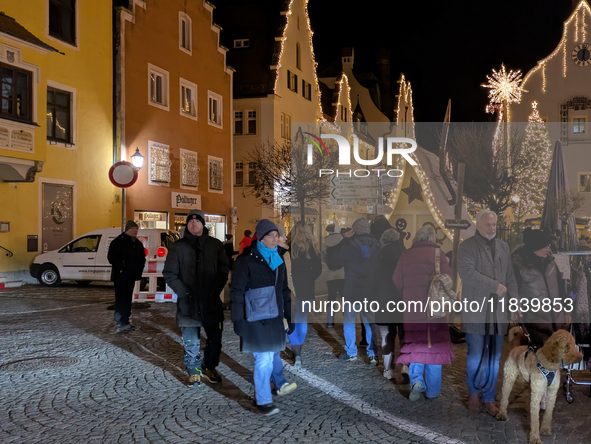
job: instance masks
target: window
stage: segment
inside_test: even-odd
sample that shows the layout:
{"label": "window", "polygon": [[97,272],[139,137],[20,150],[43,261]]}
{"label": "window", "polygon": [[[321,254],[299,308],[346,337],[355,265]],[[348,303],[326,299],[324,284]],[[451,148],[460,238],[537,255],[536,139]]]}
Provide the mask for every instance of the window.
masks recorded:
{"label": "window", "polygon": [[579,192],[586,193],[591,193],[591,173],[579,173]]}
{"label": "window", "polygon": [[243,166],[243,162],[236,162],[235,167],[235,186],[243,186],[243,173],[244,175]]}
{"label": "window", "polygon": [[99,241],[102,235],[91,235],[76,240],[67,245],[59,251],[60,253],[69,252],[73,253],[78,252],[82,252],[86,253],[93,252],[97,252]]}
{"label": "window", "polygon": [[186,53],[191,54],[192,48],[192,20],[188,15],[183,12],[179,12],[179,49]]}
{"label": "window", "polygon": [[340,111],[341,119],[343,122],[347,122],[348,116],[348,112],[347,108],[342,105],[340,107]]}
{"label": "window", "polygon": [[583,117],[579,118],[573,118],[573,133],[576,134],[583,134],[586,132],[585,129],[586,117]]}
{"label": "window", "polygon": [[303,79],[302,80],[302,96],[307,100],[311,101],[311,84]]}
{"label": "window", "polygon": [[248,184],[249,186],[253,186],[255,185],[256,175],[256,163],[254,162],[249,162],[248,165]]}
{"label": "window", "polygon": [[243,111],[235,111],[235,115],[234,124],[235,122],[234,133],[236,135],[242,135],[243,133]]}
{"label": "window", "polygon": [[208,174],[209,178],[208,187],[208,192],[214,193],[223,194],[223,187],[224,183],[223,176],[223,160],[224,159],[212,156],[208,156]]}
{"label": "window", "polygon": [[49,35],[72,45],[76,45],[76,12],[75,8],[76,4],[76,0],[49,0]]}
{"label": "window", "polygon": [[256,134],[256,111],[252,110],[248,110],[250,111],[247,111],[248,123],[247,130],[247,134]]}
{"label": "window", "polygon": [[181,180],[180,188],[196,190],[199,185],[199,175],[200,169],[198,165],[198,155],[196,152],[180,148],[180,158]]}
{"label": "window", "polygon": [[169,93],[168,72],[148,63],[149,73],[148,83],[149,93],[149,104],[151,105],[168,111],[169,109],[168,97]]}
{"label": "window", "polygon": [[152,141],[148,141],[148,154],[149,176],[148,184],[153,185],[169,186],[171,179],[171,167],[172,163],[170,159],[170,146]]}
{"label": "window", "polygon": [[300,17],[298,14],[297,19],[297,29],[300,30]]}
{"label": "window", "polygon": [[281,113],[281,137],[285,138],[286,139],[291,139],[291,116],[285,113]]}
{"label": "window", "polygon": [[246,48],[250,47],[250,40],[248,39],[235,39],[234,42],[234,48],[238,49],[241,48]]}
{"label": "window", "polygon": [[222,127],[222,107],[223,105],[222,100],[222,96],[213,92],[208,91],[208,124],[215,126]]}
{"label": "window", "polygon": [[31,72],[19,69],[12,66],[0,63],[1,75],[0,83],[2,91],[0,117],[32,122],[32,96],[33,89]]}
{"label": "window", "polygon": [[197,121],[197,85],[182,78],[180,78],[180,114],[184,116],[192,119]]}
{"label": "window", "polygon": [[301,53],[300,46],[299,42],[297,43],[296,44],[296,67],[301,70]]}
{"label": "window", "polygon": [[298,76],[294,73],[288,70],[287,73],[288,74],[287,78],[288,82],[287,83],[288,89],[297,93],[298,89],[298,85],[297,84],[298,80]]}
{"label": "window", "polygon": [[70,92],[48,87],[47,94],[47,140],[61,142],[68,144],[72,143],[71,118],[71,111],[72,101]]}

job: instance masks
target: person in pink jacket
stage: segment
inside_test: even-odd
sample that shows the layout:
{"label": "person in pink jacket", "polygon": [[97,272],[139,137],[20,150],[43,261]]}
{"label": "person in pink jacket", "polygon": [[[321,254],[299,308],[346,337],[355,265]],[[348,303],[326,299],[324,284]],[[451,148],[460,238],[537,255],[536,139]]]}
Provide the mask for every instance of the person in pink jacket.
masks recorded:
{"label": "person in pink jacket", "polygon": [[397,362],[409,365],[409,375],[411,387],[409,398],[413,402],[420,398],[420,393],[424,392],[428,399],[437,397],[441,389],[442,364],[450,364],[454,358],[447,320],[429,320],[427,313],[410,307],[407,303],[414,301],[426,304],[428,291],[432,277],[435,271],[435,255],[438,248],[440,257],[440,272],[451,275],[451,271],[445,255],[435,241],[436,237],[434,229],[429,226],[424,226],[417,231],[411,248],[403,252],[394,272],[393,281],[407,306],[404,316],[404,330],[405,334],[402,347]]}

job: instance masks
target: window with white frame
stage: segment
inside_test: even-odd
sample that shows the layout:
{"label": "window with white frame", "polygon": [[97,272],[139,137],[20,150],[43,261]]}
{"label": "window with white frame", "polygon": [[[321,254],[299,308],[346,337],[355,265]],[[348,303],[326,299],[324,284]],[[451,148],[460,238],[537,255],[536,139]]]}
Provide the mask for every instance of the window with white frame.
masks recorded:
{"label": "window with white frame", "polygon": [[75,104],[76,90],[68,86],[48,80],[47,94],[46,133],[47,139],[50,144],[55,144],[67,147],[72,147],[75,143],[75,130],[76,116]]}
{"label": "window with white frame", "polygon": [[233,43],[234,43],[234,47],[235,49],[246,48],[250,47],[250,39],[235,39]]}
{"label": "window with white frame", "polygon": [[234,134],[237,135],[242,135],[243,133],[243,111],[235,111],[234,116]]}
{"label": "window with white frame", "polygon": [[246,110],[248,122],[247,123],[247,134],[251,135],[256,134],[257,119],[255,110],[248,110],[247,112]]}
{"label": "window with white frame", "polygon": [[148,64],[148,91],[149,97],[148,103],[151,105],[169,111],[169,73],[166,71],[152,64]]}
{"label": "window with white frame", "polygon": [[209,179],[208,186],[209,184],[208,190],[209,192],[223,194],[223,187],[224,183],[223,178],[223,160],[224,159],[212,156],[208,156],[208,173]]}
{"label": "window with white frame", "polygon": [[249,162],[248,165],[248,184],[249,186],[253,186],[255,185],[256,175],[256,162]]}
{"label": "window with white frame", "polygon": [[222,96],[218,94],[208,90],[208,124],[222,128],[223,124],[222,118],[223,106]]}
{"label": "window with white frame", "polygon": [[197,121],[197,85],[182,78],[180,78],[180,114],[184,116],[192,119]]}
{"label": "window with white frame", "polygon": [[576,117],[578,118],[573,118],[573,133],[576,134],[585,134],[586,132],[585,123],[586,125],[586,117]]}
{"label": "window with white frame", "polygon": [[236,162],[235,165],[235,181],[234,185],[237,186],[243,186],[244,170],[243,162]]}
{"label": "window with white frame", "polygon": [[148,146],[149,160],[148,158],[149,168],[149,184],[154,185],[158,185],[169,186],[171,179],[171,167],[172,163],[170,159],[170,146],[152,141],[148,141]]}
{"label": "window with white frame", "polygon": [[183,12],[179,12],[179,49],[191,55],[192,47],[192,20],[187,14]]}
{"label": "window with white frame", "polygon": [[291,139],[291,117],[290,115],[285,113],[281,113],[281,137],[287,139]]}

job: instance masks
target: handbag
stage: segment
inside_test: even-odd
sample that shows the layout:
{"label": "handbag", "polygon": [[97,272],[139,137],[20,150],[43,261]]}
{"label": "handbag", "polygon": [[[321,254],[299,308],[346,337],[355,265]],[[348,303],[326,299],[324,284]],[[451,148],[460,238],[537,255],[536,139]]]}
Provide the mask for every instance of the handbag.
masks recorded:
{"label": "handbag", "polygon": [[278,267],[275,271],[275,284],[276,285],[247,290],[245,294],[245,309],[246,319],[248,322],[252,322],[275,318],[279,315],[276,297],[276,287],[278,275]]}
{"label": "handbag", "polygon": [[460,299],[458,296],[453,290],[453,281],[451,277],[445,273],[441,273],[440,264],[440,250],[438,247],[435,251],[435,272],[431,279],[431,281],[428,292],[428,297],[431,302],[438,302],[441,309],[437,311],[428,310],[429,317],[436,318],[440,318],[446,316],[447,313],[443,309],[445,302],[448,307],[450,306],[446,303],[452,303]]}

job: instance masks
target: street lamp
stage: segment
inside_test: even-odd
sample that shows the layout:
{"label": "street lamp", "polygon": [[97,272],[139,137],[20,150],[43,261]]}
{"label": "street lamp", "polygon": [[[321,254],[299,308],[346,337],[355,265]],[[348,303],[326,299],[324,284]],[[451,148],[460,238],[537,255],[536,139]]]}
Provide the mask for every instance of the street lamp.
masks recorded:
{"label": "street lamp", "polygon": [[144,156],[140,154],[139,148],[136,147],[136,151],[135,152],[131,157],[131,159],[132,163],[137,170],[139,170],[143,167],[144,161]]}

